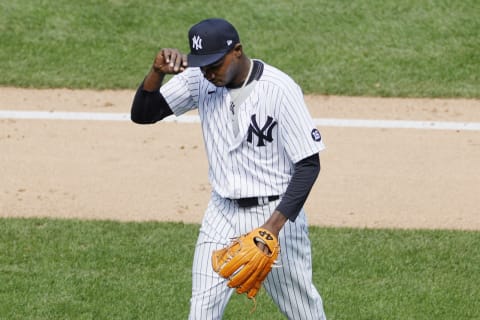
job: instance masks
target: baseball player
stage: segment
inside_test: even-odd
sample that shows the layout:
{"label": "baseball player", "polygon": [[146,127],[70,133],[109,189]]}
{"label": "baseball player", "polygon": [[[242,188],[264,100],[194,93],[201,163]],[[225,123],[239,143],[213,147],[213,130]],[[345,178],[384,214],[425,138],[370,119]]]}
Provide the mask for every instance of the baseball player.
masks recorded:
{"label": "baseball player", "polygon": [[[221,319],[232,292],[249,292],[249,298],[254,296],[262,283],[262,279],[251,278],[248,283],[258,282],[247,288],[247,284],[233,285],[231,279],[223,277],[216,268],[218,261],[212,264],[212,255],[229,245],[231,239],[258,229],[261,236],[253,237],[257,248],[267,257],[273,249],[261,237],[278,242],[279,253],[273,268],[261,273],[266,276],[263,286],[284,315],[290,319],[325,319],[322,300],[312,281],[312,259],[307,223],[303,206],[320,170],[319,152],[325,148],[320,134],[315,127],[305,104],[300,87],[286,74],[265,62],[247,57],[235,27],[223,19],[206,19],[192,26],[188,32],[190,52],[187,56],[176,49],[163,48],[156,56],[151,69],[138,89],[133,100],[131,118],[135,123],[152,124],[172,114],[178,116],[190,110],[198,109],[209,166],[209,178],[212,188],[211,198],[205,212],[195,250],[192,273],[192,290],[189,319]],[[165,74],[175,74],[169,81],[163,83]],[[254,268],[264,268],[256,264]]]}

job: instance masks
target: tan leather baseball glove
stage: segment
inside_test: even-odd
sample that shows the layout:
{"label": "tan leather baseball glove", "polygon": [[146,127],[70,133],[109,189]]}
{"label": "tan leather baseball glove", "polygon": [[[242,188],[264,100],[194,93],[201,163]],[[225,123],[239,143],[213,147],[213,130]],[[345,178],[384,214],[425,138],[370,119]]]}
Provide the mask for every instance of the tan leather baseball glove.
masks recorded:
{"label": "tan leather baseball glove", "polygon": [[[214,271],[218,273],[222,277],[231,280],[226,284],[232,288],[236,288],[236,292],[240,294],[247,293],[247,297],[251,299],[255,297],[263,282],[272,268],[279,254],[280,248],[277,238],[267,230],[262,228],[257,228],[246,234],[234,239],[229,246],[213,252],[212,257],[212,264]],[[269,250],[263,250],[256,244],[260,242],[261,246]]]}

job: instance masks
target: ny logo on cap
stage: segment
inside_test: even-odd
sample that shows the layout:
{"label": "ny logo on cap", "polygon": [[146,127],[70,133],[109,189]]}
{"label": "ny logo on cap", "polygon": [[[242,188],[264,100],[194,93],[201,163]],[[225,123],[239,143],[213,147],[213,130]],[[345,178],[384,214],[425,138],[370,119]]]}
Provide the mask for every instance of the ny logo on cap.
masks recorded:
{"label": "ny logo on cap", "polygon": [[192,47],[196,50],[202,49],[202,38],[201,40],[200,36],[197,35],[192,38]]}

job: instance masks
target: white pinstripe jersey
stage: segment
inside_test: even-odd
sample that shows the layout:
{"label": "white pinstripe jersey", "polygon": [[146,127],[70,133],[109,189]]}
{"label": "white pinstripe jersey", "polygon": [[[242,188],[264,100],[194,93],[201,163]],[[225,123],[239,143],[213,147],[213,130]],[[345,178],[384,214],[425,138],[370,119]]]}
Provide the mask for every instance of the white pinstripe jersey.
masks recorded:
{"label": "white pinstripe jersey", "polygon": [[238,111],[239,134],[235,137],[233,133],[230,114],[230,94],[226,87],[217,87],[205,79],[199,68],[189,68],[173,77],[161,87],[160,91],[176,116],[198,107],[209,165],[209,180],[215,191],[222,197],[234,199],[238,198],[277,195],[283,195],[292,176],[295,163],[324,149],[324,145],[320,138],[305,104],[301,89],[289,76],[276,68],[264,63],[264,70],[254,89],[241,105],[237,107]]}

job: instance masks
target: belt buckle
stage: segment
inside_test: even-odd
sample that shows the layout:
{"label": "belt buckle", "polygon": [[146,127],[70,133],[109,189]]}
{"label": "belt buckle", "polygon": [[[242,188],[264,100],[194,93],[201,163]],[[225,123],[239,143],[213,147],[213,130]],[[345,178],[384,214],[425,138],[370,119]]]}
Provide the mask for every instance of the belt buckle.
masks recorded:
{"label": "belt buckle", "polygon": [[258,205],[262,206],[268,204],[269,202],[269,198],[267,197],[258,197],[257,200]]}

